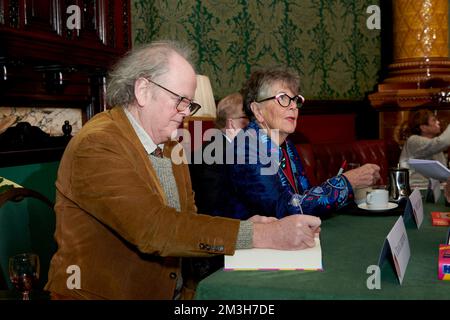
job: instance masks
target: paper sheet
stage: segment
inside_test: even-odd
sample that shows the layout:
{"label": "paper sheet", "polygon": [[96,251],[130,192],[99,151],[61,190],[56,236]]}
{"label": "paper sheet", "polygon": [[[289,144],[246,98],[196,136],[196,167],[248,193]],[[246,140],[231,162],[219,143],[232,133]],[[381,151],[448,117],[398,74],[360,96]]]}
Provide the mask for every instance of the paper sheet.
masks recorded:
{"label": "paper sheet", "polygon": [[446,181],[450,176],[450,170],[443,165],[439,161],[433,160],[411,159],[408,162],[411,167],[415,170],[421,174],[426,177],[432,178],[441,181]]}

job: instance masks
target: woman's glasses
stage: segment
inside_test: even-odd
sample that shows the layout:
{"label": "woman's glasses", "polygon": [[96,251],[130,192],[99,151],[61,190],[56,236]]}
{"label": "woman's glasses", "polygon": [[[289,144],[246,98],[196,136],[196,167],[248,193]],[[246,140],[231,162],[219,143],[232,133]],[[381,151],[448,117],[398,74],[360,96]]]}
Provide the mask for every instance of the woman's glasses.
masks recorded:
{"label": "woman's glasses", "polygon": [[299,109],[303,106],[305,99],[302,95],[295,95],[294,97],[290,97],[288,94],[284,93],[280,93],[276,95],[271,97],[269,97],[255,102],[259,103],[273,99],[275,99],[278,103],[280,105],[283,107],[289,107],[293,100],[296,104],[296,108]]}
{"label": "woman's glasses", "polygon": [[178,102],[176,106],[177,112],[181,112],[189,108],[190,113],[189,115],[191,116],[197,112],[201,107],[199,104],[185,97],[181,96],[170,90],[155,82],[151,80],[146,78],[146,80],[147,80],[155,85],[177,97],[178,98]]}

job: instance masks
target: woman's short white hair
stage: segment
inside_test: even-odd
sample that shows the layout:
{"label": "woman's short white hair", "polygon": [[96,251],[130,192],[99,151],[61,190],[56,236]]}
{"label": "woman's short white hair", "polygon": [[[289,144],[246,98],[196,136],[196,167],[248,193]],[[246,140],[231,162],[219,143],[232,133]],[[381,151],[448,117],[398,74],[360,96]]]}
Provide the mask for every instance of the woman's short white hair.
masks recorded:
{"label": "woman's short white hair", "polygon": [[134,90],[135,81],[139,78],[155,79],[169,71],[169,58],[173,53],[178,54],[184,58],[192,65],[190,61],[190,56],[191,52],[189,48],[175,41],[157,41],[139,47],[130,51],[121,59],[117,63],[110,72],[107,83],[106,96],[106,101],[109,106],[126,106],[135,101]]}

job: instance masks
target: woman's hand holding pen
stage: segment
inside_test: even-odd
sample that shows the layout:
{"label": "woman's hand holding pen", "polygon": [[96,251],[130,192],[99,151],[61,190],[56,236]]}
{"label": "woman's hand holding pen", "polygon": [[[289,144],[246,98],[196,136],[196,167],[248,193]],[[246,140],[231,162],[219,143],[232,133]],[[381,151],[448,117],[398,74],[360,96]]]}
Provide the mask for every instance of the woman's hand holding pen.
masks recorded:
{"label": "woman's hand holding pen", "polygon": [[361,167],[344,172],[343,174],[349,181],[353,188],[357,188],[366,187],[373,185],[380,179],[380,167],[375,164],[366,164]]}

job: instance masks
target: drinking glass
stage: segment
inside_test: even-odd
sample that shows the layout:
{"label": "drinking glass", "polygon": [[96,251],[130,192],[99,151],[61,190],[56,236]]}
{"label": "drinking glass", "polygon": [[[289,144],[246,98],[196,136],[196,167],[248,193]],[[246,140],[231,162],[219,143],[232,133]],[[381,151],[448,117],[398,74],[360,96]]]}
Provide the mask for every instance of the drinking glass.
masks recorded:
{"label": "drinking glass", "polygon": [[29,295],[34,285],[38,282],[39,276],[40,266],[39,259],[38,255],[31,253],[22,253],[9,258],[9,271],[10,279],[18,291],[22,292],[22,300],[30,300]]}

